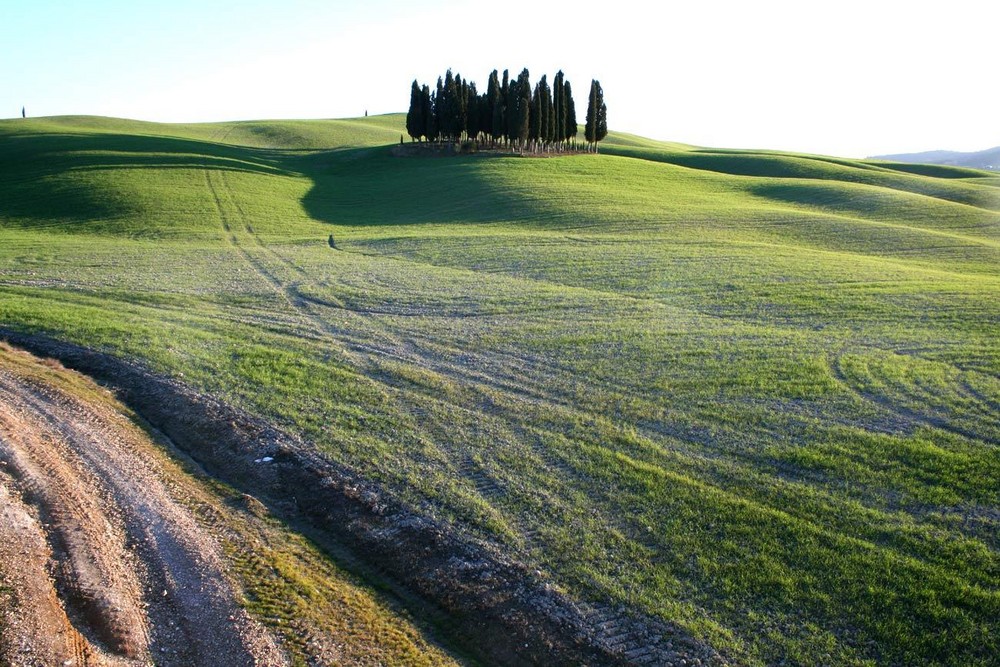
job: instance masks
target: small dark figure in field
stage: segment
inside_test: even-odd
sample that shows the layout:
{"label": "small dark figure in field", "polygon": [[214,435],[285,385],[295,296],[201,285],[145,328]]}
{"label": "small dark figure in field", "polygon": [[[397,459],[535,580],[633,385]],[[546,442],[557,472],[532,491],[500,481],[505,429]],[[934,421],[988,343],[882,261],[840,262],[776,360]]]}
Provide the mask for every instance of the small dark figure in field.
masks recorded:
{"label": "small dark figure in field", "polygon": [[26,114],[25,107],[22,107],[22,118],[26,118]]}
{"label": "small dark figure in field", "polygon": [[335,241],[333,236],[334,235],[330,234],[328,240],[328,245],[332,248],[336,249]]}

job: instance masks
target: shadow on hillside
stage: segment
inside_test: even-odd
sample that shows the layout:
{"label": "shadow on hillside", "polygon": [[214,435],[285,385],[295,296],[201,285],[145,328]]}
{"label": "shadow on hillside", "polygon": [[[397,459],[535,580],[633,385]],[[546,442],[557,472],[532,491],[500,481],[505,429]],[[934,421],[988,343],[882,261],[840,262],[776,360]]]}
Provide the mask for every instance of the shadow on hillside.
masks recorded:
{"label": "shadow on hillside", "polygon": [[130,168],[135,166],[201,168],[220,168],[274,175],[287,175],[291,173],[281,166],[286,157],[281,151],[270,149],[255,149],[201,141],[169,137],[96,133],[90,134],[74,134],[68,133],[6,137],[0,151],[0,174],[16,177],[27,172],[33,175],[45,175],[80,169]]}
{"label": "shadow on hillside", "polygon": [[295,175],[282,165],[288,158],[279,151],[246,149],[201,141],[152,136],[122,135],[100,133],[84,134],[65,133],[5,137],[0,149],[0,215],[17,225],[17,220],[43,221],[69,222],[115,218],[130,213],[131,204],[84,174],[113,170],[184,170],[201,169],[234,171],[267,175]]}
{"label": "shadow on hillside", "polygon": [[860,171],[877,169],[877,167],[861,164],[846,164],[842,161],[812,156],[772,155],[765,153],[743,152],[709,149],[672,151],[616,146],[608,146],[603,153],[666,163],[693,169],[731,175],[776,178],[807,178],[855,181],[862,180],[862,176],[851,173],[851,169]]}
{"label": "shadow on hillside", "polygon": [[913,169],[893,163],[871,163],[821,156],[715,149],[676,151],[609,146],[604,153],[672,164],[688,168],[730,175],[780,179],[802,179],[830,183],[838,182],[877,186],[906,193],[918,194],[989,210],[1000,210],[1000,198],[978,189],[968,189],[963,181],[982,178],[982,174],[969,170],[958,176],[953,168],[939,168],[916,165]]}
{"label": "shadow on hillside", "polygon": [[399,158],[390,156],[390,148],[343,150],[318,154],[310,158],[303,172],[313,180],[313,186],[302,201],[305,210],[314,219],[333,224],[357,226],[468,223],[538,223],[548,217],[549,207],[543,199],[526,197],[523,189],[496,175],[503,161],[522,159],[515,157],[487,157],[465,156],[442,158]]}

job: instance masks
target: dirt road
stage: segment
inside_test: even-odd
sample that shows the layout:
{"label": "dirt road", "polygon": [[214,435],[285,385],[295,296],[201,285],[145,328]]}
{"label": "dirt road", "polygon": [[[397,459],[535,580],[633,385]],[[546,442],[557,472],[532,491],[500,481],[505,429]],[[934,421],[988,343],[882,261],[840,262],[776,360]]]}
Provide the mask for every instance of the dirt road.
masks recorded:
{"label": "dirt road", "polygon": [[26,354],[22,360],[5,351],[6,363],[0,363],[0,603],[0,665],[120,665],[143,664],[281,665],[288,661],[274,638],[237,603],[241,594],[228,570],[217,541],[203,528],[182,501],[188,489],[147,436],[99,389],[39,371]]}
{"label": "dirt road", "polygon": [[[678,626],[619,607],[589,605],[559,592],[527,565],[451,525],[413,512],[381,487],[326,459],[315,447],[254,416],[127,361],[48,337],[23,334],[0,327],[0,337],[44,355],[49,355],[115,388],[122,400],[169,437],[169,458],[132,424],[124,408],[86,377],[65,371],[40,373],[14,363],[16,354],[43,363],[0,342],[0,556],[0,665],[60,664],[53,657],[95,664],[142,663],[152,656],[157,664],[273,664],[286,661],[270,636],[237,608],[241,582],[247,606],[297,662],[312,665],[457,664],[465,661],[438,643],[437,632],[484,664],[537,665],[729,664],[725,657]],[[334,553],[355,572],[342,571],[317,545]],[[381,592],[372,591],[361,579],[377,582]],[[21,597],[23,614],[9,613]],[[73,387],[61,387],[68,377],[79,378]]]}

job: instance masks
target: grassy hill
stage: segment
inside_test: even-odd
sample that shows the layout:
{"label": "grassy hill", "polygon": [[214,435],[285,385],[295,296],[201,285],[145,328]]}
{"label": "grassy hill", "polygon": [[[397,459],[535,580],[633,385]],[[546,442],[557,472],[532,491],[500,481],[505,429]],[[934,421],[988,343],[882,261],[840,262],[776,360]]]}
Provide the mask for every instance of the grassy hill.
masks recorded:
{"label": "grassy hill", "polygon": [[499,545],[593,610],[622,609],[674,622],[739,664],[989,664],[1000,651],[1000,180],[987,172],[766,152],[705,149],[612,133],[600,154],[543,159],[508,157],[394,158],[387,145],[398,142],[404,118],[395,115],[348,120],[167,125],[82,117],[0,121],[0,326],[45,333],[138,360],[307,438],[328,457],[388,487],[409,506]]}
{"label": "grassy hill", "polygon": [[980,151],[970,152],[948,151],[942,150],[903,154],[875,156],[869,159],[876,160],[923,164],[947,165],[959,167],[965,167],[977,169],[1000,170],[1000,146]]}

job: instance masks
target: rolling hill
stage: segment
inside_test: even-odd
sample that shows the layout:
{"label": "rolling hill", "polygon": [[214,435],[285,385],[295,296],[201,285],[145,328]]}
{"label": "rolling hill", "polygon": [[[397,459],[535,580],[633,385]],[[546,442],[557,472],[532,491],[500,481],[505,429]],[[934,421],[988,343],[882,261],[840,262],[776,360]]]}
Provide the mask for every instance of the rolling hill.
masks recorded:
{"label": "rolling hill", "polygon": [[972,152],[966,152],[939,150],[914,153],[876,156],[869,158],[871,160],[925,164],[936,164],[977,169],[1000,170],[1000,146],[994,148]]}
{"label": "rolling hill", "polygon": [[376,486],[408,511],[526,567],[534,582],[571,600],[608,650],[625,662],[652,662],[670,646],[698,646],[698,661],[737,664],[990,664],[1000,649],[1000,176],[970,169],[693,147],[612,133],[598,154],[536,159],[489,155],[442,158],[392,157],[404,117],[393,115],[359,119],[166,125],[88,116],[0,121],[0,327],[86,346],[223,401],[300,439],[328,462]]}

